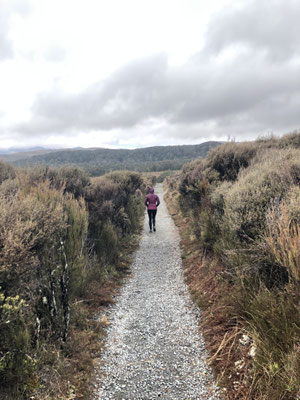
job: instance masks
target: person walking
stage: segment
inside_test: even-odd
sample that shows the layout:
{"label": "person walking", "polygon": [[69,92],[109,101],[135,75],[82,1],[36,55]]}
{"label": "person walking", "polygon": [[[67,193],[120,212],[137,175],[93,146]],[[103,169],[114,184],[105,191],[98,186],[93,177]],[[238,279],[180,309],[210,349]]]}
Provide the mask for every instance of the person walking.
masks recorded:
{"label": "person walking", "polygon": [[151,187],[148,194],[145,199],[144,203],[147,208],[149,220],[150,233],[152,233],[152,227],[153,225],[153,230],[155,233],[156,229],[155,218],[156,217],[157,209],[160,203],[159,197],[155,194],[154,193],[154,188]]}

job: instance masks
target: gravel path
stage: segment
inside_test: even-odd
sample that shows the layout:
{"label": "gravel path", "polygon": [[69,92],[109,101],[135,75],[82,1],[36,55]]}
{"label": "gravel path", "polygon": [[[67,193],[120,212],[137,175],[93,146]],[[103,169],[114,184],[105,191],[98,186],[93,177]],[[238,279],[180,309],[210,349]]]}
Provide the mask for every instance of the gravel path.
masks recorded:
{"label": "gravel path", "polygon": [[206,355],[204,343],[198,329],[198,312],[192,304],[183,278],[178,235],[176,228],[167,210],[163,197],[162,184],[156,186],[156,192],[161,200],[157,215],[157,233],[149,233],[148,218],[145,218],[143,235],[132,266],[132,275],[122,289],[116,304],[111,308],[108,317],[111,324],[108,329],[107,342],[97,374],[98,387],[95,399],[103,400],[110,399],[147,399],[160,399],[185,400],[190,399],[213,400],[220,399],[218,388],[214,385],[211,372],[206,363]]}

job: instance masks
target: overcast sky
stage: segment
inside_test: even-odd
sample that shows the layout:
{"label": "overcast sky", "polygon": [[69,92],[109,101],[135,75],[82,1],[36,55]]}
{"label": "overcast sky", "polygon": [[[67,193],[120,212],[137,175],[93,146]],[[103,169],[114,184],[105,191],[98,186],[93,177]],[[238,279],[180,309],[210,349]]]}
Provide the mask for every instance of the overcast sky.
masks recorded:
{"label": "overcast sky", "polygon": [[200,143],[210,140],[250,140],[270,134],[279,135],[300,129],[300,0],[51,0],[0,0],[0,149],[13,146],[86,147],[132,148],[159,145]]}

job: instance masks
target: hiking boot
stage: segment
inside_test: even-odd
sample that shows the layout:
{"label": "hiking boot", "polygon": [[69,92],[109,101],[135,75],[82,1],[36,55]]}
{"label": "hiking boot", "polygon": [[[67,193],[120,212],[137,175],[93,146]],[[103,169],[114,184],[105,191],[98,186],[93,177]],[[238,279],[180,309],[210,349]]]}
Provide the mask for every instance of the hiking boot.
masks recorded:
{"label": "hiking boot", "polygon": [[156,228],[155,227],[153,228],[154,232],[156,232]]}

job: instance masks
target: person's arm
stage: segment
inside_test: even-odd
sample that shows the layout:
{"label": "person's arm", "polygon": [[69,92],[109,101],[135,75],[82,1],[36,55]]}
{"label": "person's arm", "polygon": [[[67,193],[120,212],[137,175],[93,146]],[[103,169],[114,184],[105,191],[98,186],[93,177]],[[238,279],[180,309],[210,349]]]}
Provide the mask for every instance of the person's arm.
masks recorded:
{"label": "person's arm", "polygon": [[146,196],[144,203],[146,207],[148,206],[148,202],[149,202],[147,197]]}
{"label": "person's arm", "polygon": [[159,206],[160,204],[160,200],[158,196],[157,197],[156,202],[156,206]]}

